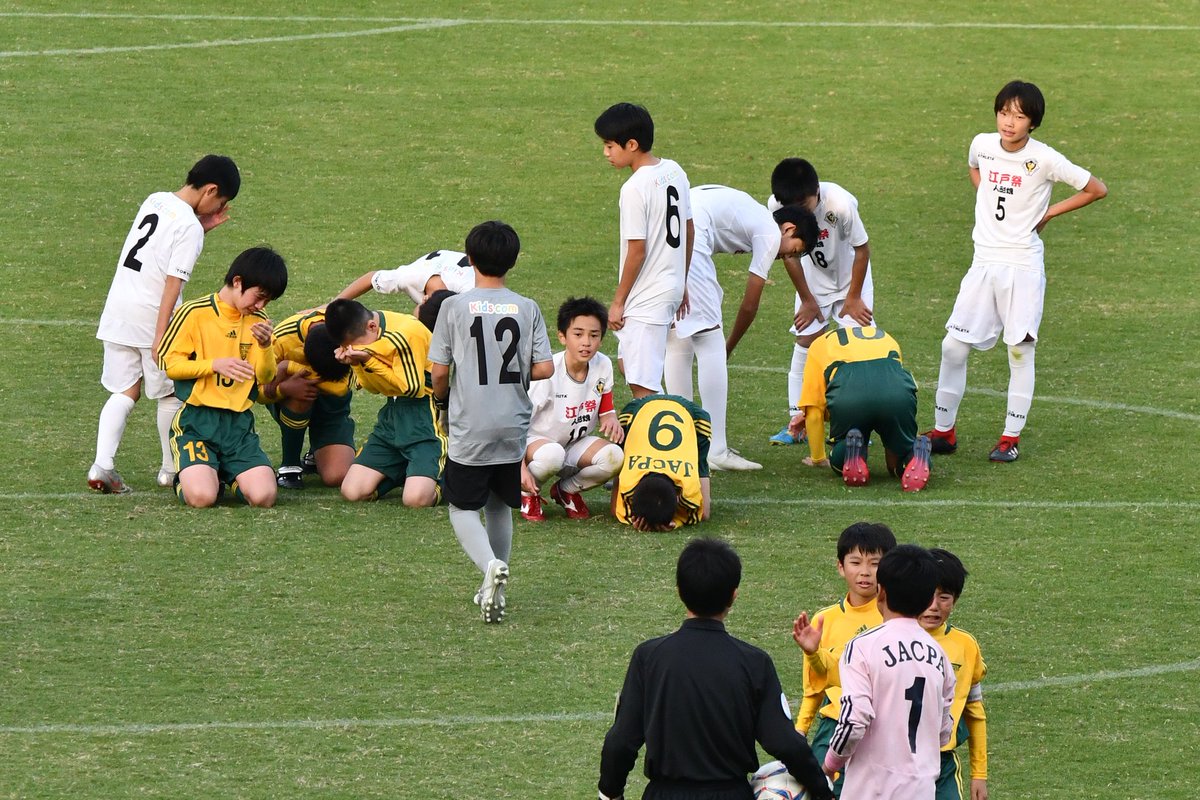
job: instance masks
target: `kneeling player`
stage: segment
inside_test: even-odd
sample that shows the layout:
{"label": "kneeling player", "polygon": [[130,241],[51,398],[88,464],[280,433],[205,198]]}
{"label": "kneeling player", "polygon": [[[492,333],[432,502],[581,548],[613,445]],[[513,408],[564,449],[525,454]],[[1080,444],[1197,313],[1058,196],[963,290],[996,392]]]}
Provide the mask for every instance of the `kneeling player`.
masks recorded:
{"label": "kneeling player", "polygon": [[[557,320],[559,341],[566,349],[553,356],[554,372],[550,379],[531,383],[530,396],[533,407],[522,475],[521,515],[525,520],[544,521],[540,485],[557,474],[560,479],[551,486],[550,496],[573,519],[587,519],[591,514],[580,493],[612,478],[621,469],[624,433],[617,419],[612,397],[613,371],[610,359],[598,349],[607,329],[607,309],[594,298],[569,298],[560,306]],[[593,435],[598,428],[609,440]]]}
{"label": "kneeling player", "polygon": [[[801,411],[789,423],[789,432],[798,437],[802,426],[806,426],[811,455],[804,463],[815,466],[831,465],[850,487],[864,485],[868,482],[867,445],[872,430],[878,432],[887,451],[888,470],[892,475],[902,473],[901,483],[904,491],[918,491],[926,486],[930,471],[930,445],[928,437],[916,435],[917,386],[911,374],[902,364],[899,344],[889,335],[876,327],[837,328],[816,339],[809,350],[801,393]],[[825,454],[824,419],[830,422],[829,438],[833,445],[828,461]]]}
{"label": "kneeling player", "polygon": [[642,531],[667,531],[682,525],[695,524],[710,517],[711,499],[708,462],[710,421],[708,413],[691,401],[676,395],[654,394],[632,401],[622,411],[619,419],[625,431],[624,461],[612,497],[613,514],[618,520]]}
{"label": "kneeling player", "polygon": [[317,472],[325,486],[340,486],[354,458],[354,422],[350,415],[352,379],[350,366],[337,360],[334,353],[338,345],[329,334],[321,310],[289,317],[276,328],[274,348],[278,374],[276,380],[264,388],[264,394],[271,403],[269,407],[280,428],[282,455],[276,481],[281,488],[303,489],[301,458],[306,431],[309,437]]}

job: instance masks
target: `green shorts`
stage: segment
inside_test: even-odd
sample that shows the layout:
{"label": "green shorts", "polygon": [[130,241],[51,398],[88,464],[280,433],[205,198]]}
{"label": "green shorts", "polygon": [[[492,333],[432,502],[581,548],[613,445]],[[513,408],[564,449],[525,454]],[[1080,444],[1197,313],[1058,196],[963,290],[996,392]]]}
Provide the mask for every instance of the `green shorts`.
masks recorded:
{"label": "green shorts", "polygon": [[171,446],[177,472],[197,464],[209,466],[217,471],[219,479],[224,483],[232,482],[241,473],[258,466],[271,466],[271,462],[261,447],[255,427],[254,413],[250,410],[240,412],[184,404],[173,421]]}
{"label": "green shorts", "polygon": [[941,751],[941,768],[936,784],[935,800],[961,800],[965,797],[969,797],[969,791],[964,794],[961,778],[961,766],[956,750]]}
{"label": "green shorts", "polygon": [[434,422],[433,407],[430,398],[413,398],[391,397],[379,411],[375,427],[353,462],[379,472],[399,484],[408,476],[423,476],[436,480],[440,478],[446,456],[446,438],[438,432]]}
{"label": "green shorts", "polygon": [[[811,728],[812,735],[811,748],[814,756],[819,764],[823,765],[825,757],[830,745],[830,741],[836,727],[837,721],[823,715],[818,714]],[[840,797],[845,775],[844,770],[833,784],[834,797]]]}
{"label": "green shorts", "polygon": [[[350,413],[352,394],[348,392],[341,396],[319,394],[313,404],[307,429],[311,449],[315,451],[330,445],[345,445],[353,448],[355,425]],[[282,405],[281,401],[267,405],[272,416],[278,423]]]}
{"label": "green shorts", "polygon": [[831,466],[840,471],[845,459],[845,437],[850,429],[857,428],[863,435],[865,443],[873,432],[877,432],[886,449],[900,457],[902,467],[911,455],[917,432],[917,388],[911,374],[895,359],[879,359],[864,362],[853,362],[841,365],[830,382],[826,392],[832,447],[830,454]]}

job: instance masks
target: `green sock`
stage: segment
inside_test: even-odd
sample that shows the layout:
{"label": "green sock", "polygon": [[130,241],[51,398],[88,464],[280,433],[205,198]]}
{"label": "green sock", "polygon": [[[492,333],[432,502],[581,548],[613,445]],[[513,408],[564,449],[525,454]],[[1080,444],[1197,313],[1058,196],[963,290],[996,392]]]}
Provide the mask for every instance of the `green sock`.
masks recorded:
{"label": "green sock", "polygon": [[311,408],[302,412],[290,410],[285,407],[280,410],[279,425],[281,432],[282,459],[281,466],[300,466],[305,437],[311,417]]}

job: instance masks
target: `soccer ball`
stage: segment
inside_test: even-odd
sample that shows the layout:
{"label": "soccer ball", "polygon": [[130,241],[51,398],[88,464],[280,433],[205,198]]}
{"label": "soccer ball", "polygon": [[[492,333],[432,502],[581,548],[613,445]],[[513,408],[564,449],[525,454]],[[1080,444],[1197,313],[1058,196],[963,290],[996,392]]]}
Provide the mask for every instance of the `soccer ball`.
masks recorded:
{"label": "soccer ball", "polygon": [[792,777],[783,763],[779,761],[773,761],[761,766],[754,774],[751,779],[751,787],[755,800],[807,800],[808,795],[803,786]]}

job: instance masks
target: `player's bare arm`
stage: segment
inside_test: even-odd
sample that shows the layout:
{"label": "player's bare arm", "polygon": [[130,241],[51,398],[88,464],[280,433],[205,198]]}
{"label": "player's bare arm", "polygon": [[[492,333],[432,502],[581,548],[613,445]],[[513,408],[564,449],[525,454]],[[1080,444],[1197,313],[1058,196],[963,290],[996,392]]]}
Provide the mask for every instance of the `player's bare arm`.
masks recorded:
{"label": "player's bare arm", "polygon": [[702,498],[702,511],[701,516],[702,520],[708,520],[711,515],[712,506],[711,495],[711,480],[707,477],[703,477],[699,479]]}
{"label": "player's bare arm", "polygon": [[1039,233],[1043,230],[1049,221],[1055,217],[1080,209],[1107,196],[1107,186],[1095,176],[1091,176],[1084,188],[1077,193],[1049,207],[1045,215],[1036,228]]}
{"label": "player's bare arm", "polygon": [[354,299],[362,295],[371,290],[372,286],[372,279],[377,271],[373,270],[365,273],[350,284],[335,296],[334,300],[341,299]]}
{"label": "player's bare arm", "polygon": [[151,348],[152,352],[157,352],[158,346],[170,320],[184,284],[183,279],[173,276],[168,276],[165,280],[157,315],[153,343]]}
{"label": "player's bare arm", "polygon": [[600,415],[598,427],[599,431],[611,442],[617,444],[621,444],[624,440],[624,430],[618,421],[615,411]]}
{"label": "player's bare arm", "polygon": [[971,796],[970,800],[987,800],[988,796],[987,785],[986,779],[974,778],[971,781],[971,786],[970,790]]}
{"label": "player's bare arm", "polygon": [[204,232],[206,233],[226,222],[230,217],[228,204],[227,204],[217,211],[209,214],[198,215],[198,219]]}
{"label": "player's bare arm", "polygon": [[843,304],[843,314],[850,317],[863,326],[869,326],[873,320],[872,309],[868,307],[862,299],[861,295],[866,275],[870,257],[869,242],[853,247],[855,253],[852,265],[851,279],[846,298]]}
{"label": "player's bare arm", "polygon": [[823,629],[824,621],[823,617],[818,618],[815,623],[811,623],[807,612],[801,612],[794,622],[792,634],[795,642],[806,654],[811,655],[817,651],[819,647]]}
{"label": "player's bare arm", "polygon": [[690,264],[692,259],[694,242],[694,223],[692,219],[688,219],[686,226],[685,272],[683,296],[679,307],[676,313],[676,320],[682,320],[690,311],[690,301],[687,289],[686,280],[690,270]]}
{"label": "player's bare arm", "polygon": [[531,380],[543,380],[551,378],[554,373],[554,365],[552,359],[547,361],[537,362],[531,365]]}
{"label": "player's bare arm", "polygon": [[821,314],[819,305],[809,289],[803,274],[803,268],[799,256],[790,255],[783,258],[784,266],[790,277],[800,299],[800,307],[794,318],[794,324],[797,330],[802,330],[810,325],[814,321],[824,321],[825,317]]}
{"label": "player's bare arm", "polygon": [[644,239],[638,240],[628,240],[626,258],[612,303],[610,304],[608,326],[610,330],[620,330],[624,325],[624,308],[625,302],[640,272],[645,260],[646,244]]}
{"label": "player's bare arm", "polygon": [[449,366],[436,363],[430,363],[430,375],[433,395],[436,401],[443,404],[447,402],[450,387],[449,382]]}

